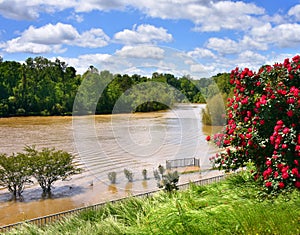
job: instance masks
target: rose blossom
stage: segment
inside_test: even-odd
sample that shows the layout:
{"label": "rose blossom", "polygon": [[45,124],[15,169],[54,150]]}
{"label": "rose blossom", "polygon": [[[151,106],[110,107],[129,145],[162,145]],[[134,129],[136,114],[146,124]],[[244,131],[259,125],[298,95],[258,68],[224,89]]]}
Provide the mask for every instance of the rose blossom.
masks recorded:
{"label": "rose blossom", "polygon": [[272,182],[267,181],[265,184],[266,187],[271,187],[272,186]]}
{"label": "rose blossom", "polygon": [[282,189],[285,187],[285,184],[282,182],[279,182],[278,186],[281,190]]}

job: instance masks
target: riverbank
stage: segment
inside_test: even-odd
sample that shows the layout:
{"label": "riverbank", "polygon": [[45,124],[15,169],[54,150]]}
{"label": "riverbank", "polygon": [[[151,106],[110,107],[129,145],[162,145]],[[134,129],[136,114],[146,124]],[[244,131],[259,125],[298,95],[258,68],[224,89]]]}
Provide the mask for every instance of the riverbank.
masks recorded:
{"label": "riverbank", "polygon": [[299,191],[294,191],[270,200],[265,199],[259,196],[259,188],[243,171],[242,173],[236,174],[221,182],[203,186],[191,185],[188,190],[178,192],[170,194],[164,193],[157,193],[151,197],[137,198],[129,198],[122,202],[111,204],[101,207],[97,210],[89,210],[74,216],[68,217],[63,221],[39,228],[32,225],[28,225],[11,233],[12,234],[51,234],[139,234],[240,234],[299,234],[299,219],[300,213],[297,209],[300,202],[300,195]]}

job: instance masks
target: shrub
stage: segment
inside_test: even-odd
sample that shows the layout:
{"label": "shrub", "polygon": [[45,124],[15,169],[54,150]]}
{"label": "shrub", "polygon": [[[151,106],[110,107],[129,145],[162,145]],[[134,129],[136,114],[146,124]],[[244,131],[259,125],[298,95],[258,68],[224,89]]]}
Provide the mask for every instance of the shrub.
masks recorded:
{"label": "shrub", "polygon": [[115,184],[116,183],[116,179],[117,173],[115,172],[109,172],[108,175],[108,179],[110,180],[111,184]]}
{"label": "shrub", "polygon": [[147,174],[147,170],[145,169],[143,169],[142,172],[143,178],[144,180],[148,180]]}
{"label": "shrub", "polygon": [[202,110],[202,123],[206,125],[212,125],[219,126],[224,125],[226,120],[225,120],[224,116],[225,116],[224,102],[221,96],[220,95],[216,95],[211,98],[208,99],[207,102],[205,109]]}
{"label": "shrub", "polygon": [[167,173],[162,175],[162,180],[158,182],[158,187],[163,189],[168,192],[173,192],[171,191],[177,190],[179,189],[177,185],[179,180],[179,175],[177,171],[172,171],[174,172],[167,172]]}
{"label": "shrub", "polygon": [[256,169],[254,177],[263,181],[263,184],[267,192],[272,193],[290,189],[295,187],[300,188],[299,158],[300,152],[300,56],[298,55],[291,60],[285,59],[283,63],[277,63],[272,66],[266,65],[261,67],[257,73],[246,68],[242,71],[237,68],[231,72],[231,78],[230,83],[235,85],[234,96],[233,98],[228,99],[227,120],[225,133],[217,134],[213,137],[213,141],[220,147],[224,148],[224,151],[217,155],[215,162],[220,169],[233,170],[244,166],[249,162],[254,162]]}
{"label": "shrub", "polygon": [[158,165],[158,170],[154,170],[154,177],[157,181],[157,185],[159,188],[163,188],[165,191],[170,192],[175,191],[173,190],[178,190],[178,186],[177,186],[179,179],[179,175],[177,171],[168,171],[167,173],[162,165]]}
{"label": "shrub", "polygon": [[128,180],[128,182],[133,182],[133,175],[132,171],[128,170],[129,169],[124,169],[124,172],[125,176]]}
{"label": "shrub", "polygon": [[158,170],[154,169],[156,170],[153,170],[154,179],[158,181],[159,180],[161,179],[159,174]]}

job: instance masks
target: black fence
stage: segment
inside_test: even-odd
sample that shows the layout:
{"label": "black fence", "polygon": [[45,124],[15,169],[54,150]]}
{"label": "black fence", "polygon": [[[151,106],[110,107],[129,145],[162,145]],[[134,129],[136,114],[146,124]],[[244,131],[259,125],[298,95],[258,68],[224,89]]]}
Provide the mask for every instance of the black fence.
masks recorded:
{"label": "black fence", "polygon": [[181,159],[167,160],[166,163],[166,168],[169,169],[181,167],[192,166],[196,166],[200,167],[200,160],[195,158],[183,158],[185,159]]}
{"label": "black fence", "polygon": [[[24,221],[12,224],[7,225],[0,227],[0,233],[3,233],[8,232],[15,228],[16,228],[25,224],[30,224],[38,226],[42,226],[48,224],[61,220],[67,216],[72,215],[74,215],[84,211],[92,210],[96,210],[104,206],[109,203],[115,203],[123,201],[129,197],[126,197],[115,200],[113,200],[100,203],[93,205],[77,208],[53,214]],[[213,177],[199,180],[192,182],[193,184],[198,185],[204,185],[221,181],[221,180],[225,179],[226,175],[219,175]],[[159,191],[161,191],[161,189],[151,191],[131,196],[134,197],[148,197]],[[184,190],[189,188],[190,182],[186,183],[179,185],[178,184],[179,190]]]}

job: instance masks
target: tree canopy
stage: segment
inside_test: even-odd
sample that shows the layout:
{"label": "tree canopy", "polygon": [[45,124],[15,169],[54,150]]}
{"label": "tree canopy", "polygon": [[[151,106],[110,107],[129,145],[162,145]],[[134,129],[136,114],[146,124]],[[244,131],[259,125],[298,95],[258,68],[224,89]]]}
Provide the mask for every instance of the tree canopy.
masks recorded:
{"label": "tree canopy", "polygon": [[[74,109],[80,110],[84,113],[94,112],[98,114],[103,114],[112,113],[113,111],[124,112],[124,110],[113,110],[116,103],[120,98],[125,105],[130,103],[132,107],[133,111],[154,111],[168,108],[168,106],[175,102],[205,103],[206,99],[219,92],[228,92],[228,87],[226,81],[226,75],[219,74],[212,78],[208,78],[194,79],[187,75],[178,78],[171,74],[154,72],[151,77],[147,77],[136,74],[132,75],[124,74],[113,74],[109,71],[105,70],[99,72],[92,64],[83,75],[76,74],[76,69],[57,59],[53,61],[43,57],[27,58],[23,64],[15,61],[5,61],[1,57],[0,64],[0,117],[8,116],[27,115],[71,115],[73,110],[73,106],[76,95],[78,99],[77,105],[82,105]],[[146,97],[145,94],[150,94],[159,101],[151,100],[145,101]],[[163,85],[164,91],[161,86],[150,86],[150,82]],[[79,88],[84,82],[86,85],[78,94]],[[141,90],[134,89],[138,85]],[[92,109],[96,106],[95,110]]]}

